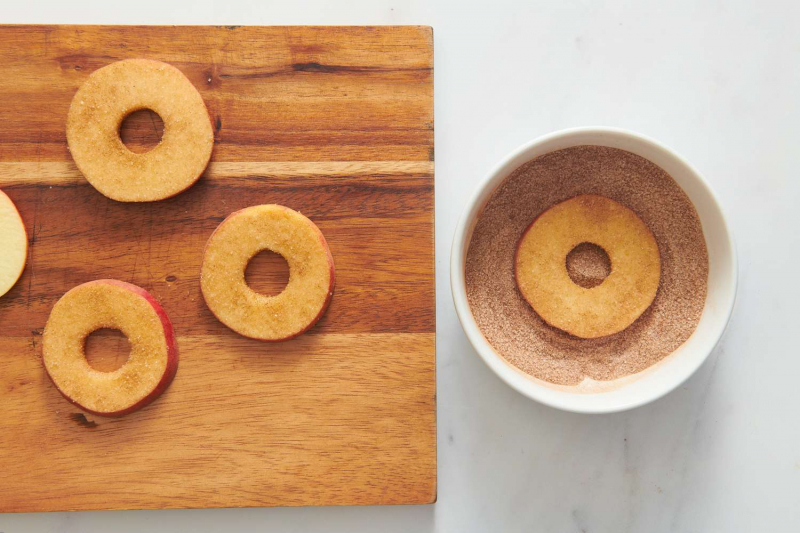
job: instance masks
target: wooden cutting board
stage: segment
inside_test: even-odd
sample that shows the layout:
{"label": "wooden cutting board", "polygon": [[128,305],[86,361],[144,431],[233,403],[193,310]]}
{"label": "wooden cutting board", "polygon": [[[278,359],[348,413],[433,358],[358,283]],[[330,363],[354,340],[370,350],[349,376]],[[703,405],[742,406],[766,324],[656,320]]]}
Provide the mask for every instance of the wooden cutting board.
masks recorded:
{"label": "wooden cutting board", "polygon": [[[433,98],[432,30],[426,27],[202,27],[0,26],[0,186],[20,208],[31,243],[28,264],[20,281],[0,302],[0,512],[103,509],[432,503],[436,498]],[[162,60],[181,69],[203,95],[215,128],[215,146],[209,169],[195,186],[173,199],[149,204],[119,204],[97,193],[74,167],[65,142],[65,121],[72,95],[91,72],[115,60],[138,57]],[[53,304],[71,287],[97,278],[115,278],[144,287],[158,299],[171,318],[179,338],[180,364],[176,379],[163,396],[139,412],[114,420],[85,414],[64,400],[48,381],[41,362],[41,334]],[[337,270],[337,288],[326,315],[311,332],[289,342],[270,344],[241,338],[216,320],[204,304],[198,285],[204,242],[226,215],[242,207],[267,203],[282,204],[303,212],[321,228],[331,247]],[[135,150],[158,140],[153,113],[139,113],[123,127],[122,138]],[[124,337],[92,335],[92,346],[124,360]],[[270,285],[268,257],[250,279]]]}

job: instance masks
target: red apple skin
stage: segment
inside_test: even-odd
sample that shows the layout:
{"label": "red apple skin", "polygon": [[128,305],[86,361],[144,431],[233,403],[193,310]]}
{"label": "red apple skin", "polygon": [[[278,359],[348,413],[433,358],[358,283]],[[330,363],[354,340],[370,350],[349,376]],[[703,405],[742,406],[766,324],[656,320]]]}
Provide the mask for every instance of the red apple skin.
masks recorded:
{"label": "red apple skin", "polygon": [[[29,239],[27,229],[25,229],[24,220],[21,215],[16,205],[10,197],[1,190],[0,189],[0,194],[8,199],[15,211],[21,222],[26,235],[25,242],[25,255],[27,258],[29,251]],[[9,288],[9,293],[10,292],[22,276],[27,266],[27,260],[20,272],[14,285]],[[0,298],[1,297],[8,293],[8,292],[0,294]]]}
{"label": "red apple skin", "polygon": [[167,344],[167,363],[161,379],[152,392],[133,405],[123,410],[112,412],[98,412],[87,408],[65,394],[55,383],[51,378],[52,382],[60,394],[71,403],[84,411],[94,415],[106,417],[120,417],[133,412],[149,404],[161,395],[171,383],[176,374],[178,366],[178,351],[176,338],[170,321],[166,313],[154,297],[143,289],[135,285],[117,280],[109,279],[101,279],[85,283],[86,285],[95,284],[104,284],[116,286],[129,290],[142,297],[154,308],[162,324]]}
{"label": "red apple skin", "polygon": [[[332,254],[325,238],[323,234],[316,225],[312,222],[314,231],[316,232],[326,252],[327,257],[330,270],[330,283],[326,299],[317,316],[303,329],[293,334],[286,337],[275,339],[265,339],[249,336],[230,327],[235,332],[243,337],[268,343],[274,343],[281,342],[293,339],[301,335],[311,329],[321,318],[325,313],[330,304],[333,295],[335,284],[335,267]],[[225,218],[217,227],[207,241],[204,251],[204,255],[209,243],[219,229],[226,222],[247,209],[243,208],[232,213]],[[216,314],[206,302],[206,306],[217,319],[224,324]],[[275,204],[278,207],[287,211],[293,211],[289,208]],[[202,280],[202,265],[200,275]]]}

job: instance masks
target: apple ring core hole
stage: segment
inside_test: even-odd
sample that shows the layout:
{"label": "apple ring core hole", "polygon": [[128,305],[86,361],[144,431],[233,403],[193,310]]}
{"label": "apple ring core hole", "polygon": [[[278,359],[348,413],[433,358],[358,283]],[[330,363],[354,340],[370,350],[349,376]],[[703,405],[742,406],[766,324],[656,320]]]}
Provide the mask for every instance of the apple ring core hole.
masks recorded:
{"label": "apple ring core hole", "polygon": [[285,258],[281,255],[270,250],[263,250],[251,258],[245,270],[245,280],[247,284],[253,291],[266,296],[276,296],[283,292],[288,284],[290,276],[290,271],[289,266]]}
{"label": "apple ring core hole", "polygon": [[141,109],[128,114],[122,121],[119,128],[119,137],[123,144],[132,152],[140,154],[148,152],[157,146],[162,141],[164,130],[164,123],[161,117],[154,111],[150,109]]}
{"label": "apple ring core hole", "polygon": [[602,284],[605,279],[610,275],[612,266],[609,255],[602,247],[590,242],[583,242],[573,248],[566,257],[566,269],[571,280],[576,284],[584,288],[592,288]]}
{"label": "apple ring core hole", "polygon": [[86,336],[84,343],[84,351],[87,362],[93,369],[102,372],[113,372],[120,368],[128,361],[131,351],[131,346],[128,339],[120,330],[111,328],[101,328]]}

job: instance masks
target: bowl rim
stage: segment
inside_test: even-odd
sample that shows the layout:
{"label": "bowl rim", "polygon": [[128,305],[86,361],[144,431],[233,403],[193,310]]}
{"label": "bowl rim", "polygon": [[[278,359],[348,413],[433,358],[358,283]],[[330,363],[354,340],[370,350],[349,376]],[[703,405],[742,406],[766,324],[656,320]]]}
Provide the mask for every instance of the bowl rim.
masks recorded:
{"label": "bowl rim", "polygon": [[[451,248],[450,266],[451,292],[459,321],[469,341],[487,366],[509,386],[530,399],[557,409],[584,414],[596,414],[620,412],[642,406],[661,398],[681,385],[700,368],[714,350],[727,329],[735,305],[738,282],[738,262],[735,244],[730,226],[719,199],[704,177],[694,166],[672,149],[649,137],[629,130],[613,127],[589,126],[563,129],[537,137],[513,150],[489,171],[474,189],[463,210],[456,228]],[[471,235],[477,217],[496,188],[509,174],[526,161],[519,161],[540,145],[558,140],[582,135],[611,136],[646,145],[671,157],[702,187],[718,213],[729,253],[730,273],[730,282],[725,289],[726,299],[724,308],[718,311],[724,318],[712,333],[713,340],[704,354],[678,374],[676,378],[652,389],[652,393],[612,404],[591,402],[591,398],[603,393],[564,392],[555,395],[552,387],[537,383],[535,379],[514,367],[493,349],[481,332],[474,319],[467,301],[465,283],[465,265],[468,246],[467,237]]]}

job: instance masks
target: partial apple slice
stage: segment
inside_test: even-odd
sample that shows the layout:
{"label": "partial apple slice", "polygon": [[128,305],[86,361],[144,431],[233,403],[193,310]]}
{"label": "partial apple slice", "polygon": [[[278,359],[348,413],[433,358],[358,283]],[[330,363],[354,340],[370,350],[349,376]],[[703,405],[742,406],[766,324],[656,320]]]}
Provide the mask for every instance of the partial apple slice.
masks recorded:
{"label": "partial apple slice", "polygon": [[21,217],[13,202],[6,194],[0,191],[0,297],[7,293],[16,283],[20,277],[26,264],[28,243],[26,231]]}
{"label": "partial apple slice", "polygon": [[[87,411],[101,416],[121,416],[137,410],[154,400],[169,386],[177,371],[178,359],[177,343],[169,318],[155,299],[146,290],[131,284],[114,280],[97,280],[77,286],[66,293],[54,306],[43,333],[43,360],[46,371],[57,388],[70,402]],[[117,329],[127,337],[131,345],[129,360],[114,372],[103,372],[93,369],[87,361],[84,351],[86,336],[101,328]]]}

